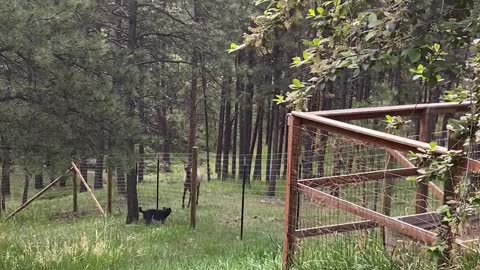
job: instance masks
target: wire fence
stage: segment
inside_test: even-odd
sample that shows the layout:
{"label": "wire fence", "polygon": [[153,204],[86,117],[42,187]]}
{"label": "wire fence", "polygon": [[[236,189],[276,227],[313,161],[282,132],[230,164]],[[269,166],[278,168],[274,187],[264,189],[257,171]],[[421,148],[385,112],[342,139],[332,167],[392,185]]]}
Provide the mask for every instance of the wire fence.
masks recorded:
{"label": "wire fence", "polygon": [[[284,163],[285,153],[266,155],[236,156],[236,171],[232,171],[231,158],[228,173],[221,171],[215,172],[215,155],[211,154],[207,159],[207,153],[203,152],[198,155],[198,169],[200,173],[199,198],[197,217],[200,230],[203,226],[216,226],[220,229],[230,230],[232,234],[239,235],[242,218],[244,225],[244,234],[248,237],[249,233],[265,233],[280,239],[284,223],[285,173]],[[185,165],[191,158],[190,153],[151,153],[136,157],[129,170],[117,166],[111,170],[111,184],[112,194],[111,213],[118,216],[125,215],[127,211],[127,177],[135,177],[137,184],[138,205],[144,209],[160,209],[167,206],[173,209],[172,218],[179,223],[189,224],[189,212],[187,206],[190,194],[187,190],[184,198]],[[38,214],[46,215],[54,219],[72,215],[96,218],[101,215],[86,189],[82,187],[80,177],[76,177],[76,183],[74,187],[72,174],[68,174],[36,200],[31,207],[16,217],[20,218]],[[45,173],[41,174],[42,181],[35,180],[38,176],[25,176],[21,168],[12,167],[11,176],[11,193],[6,199],[5,213],[10,213],[22,205],[23,193],[28,190],[27,199],[31,198],[48,185],[58,175]],[[80,171],[102,208],[107,212],[108,202],[109,175],[107,168],[107,158],[102,160],[96,159],[88,159],[77,162]],[[73,214],[73,188],[78,192],[77,213]],[[261,176],[254,176],[254,166],[257,161],[260,165]],[[245,172],[247,167],[241,163],[249,159],[251,163],[249,175]],[[244,201],[244,211],[242,216],[242,196]],[[244,180],[246,184],[244,193],[242,189]],[[28,181],[21,181],[27,177]],[[25,183],[30,184],[26,188]]]}
{"label": "wire fence", "polygon": [[[301,125],[290,128],[293,143],[291,157],[298,170],[291,172],[294,180],[298,177],[298,182],[293,182],[294,189],[290,191],[290,203],[288,211],[289,230],[285,237],[289,244],[284,246],[284,255],[289,254],[284,263],[288,264],[292,256],[303,265],[321,261],[323,256],[339,256],[330,251],[355,252],[359,249],[373,248],[381,256],[397,260],[401,266],[404,254],[415,254],[410,259],[420,261],[422,266],[431,263],[430,257],[424,244],[431,245],[437,241],[437,230],[442,223],[442,217],[436,211],[443,203],[443,183],[435,181],[428,184],[420,184],[416,181],[417,169],[409,160],[408,153],[402,153],[387,147],[378,147],[368,141],[363,141],[362,135],[347,137],[336,133],[322,131]],[[392,131],[397,135],[412,139],[434,141],[439,146],[448,146],[448,132],[444,130],[427,133],[425,129],[419,134],[419,128],[412,126],[406,130]],[[477,214],[472,216],[460,230],[457,238],[462,244],[474,241],[480,227]],[[384,122],[373,119],[351,122],[376,130],[387,130]],[[480,146],[472,145],[468,150],[470,158],[478,159]],[[466,179],[469,186],[478,176],[468,175]],[[411,117],[412,122],[417,120]]]}

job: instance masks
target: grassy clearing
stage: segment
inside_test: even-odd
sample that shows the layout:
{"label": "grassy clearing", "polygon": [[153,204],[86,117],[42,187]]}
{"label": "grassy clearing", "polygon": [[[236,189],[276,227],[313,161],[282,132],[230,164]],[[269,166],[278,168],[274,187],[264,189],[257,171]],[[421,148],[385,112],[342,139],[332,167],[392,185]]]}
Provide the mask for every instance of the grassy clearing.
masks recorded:
{"label": "grassy clearing", "polygon": [[[72,195],[67,191],[58,189],[50,192],[12,220],[0,220],[0,269],[186,269],[233,270],[240,269],[281,269],[281,245],[283,225],[283,185],[278,186],[279,197],[273,201],[267,200],[261,195],[266,183],[252,183],[252,187],[247,190],[245,230],[244,241],[239,241],[240,203],[241,196],[239,182],[211,182],[202,186],[198,216],[198,228],[194,231],[188,227],[189,210],[181,209],[182,181],[176,176],[168,180],[162,179],[160,187],[160,205],[174,208],[172,215],[163,226],[138,224],[124,225],[124,200],[116,194],[114,215],[106,219],[100,218],[87,194],[79,194],[80,215],[75,216],[70,213]],[[372,237],[366,239],[345,235],[345,237],[325,238],[300,242],[297,269],[433,269],[433,265],[415,252],[403,254],[394,260]],[[139,184],[139,196],[140,206],[154,207],[156,192],[153,175],[147,175],[145,183]],[[17,178],[15,182],[12,200],[19,198],[21,183]],[[478,257],[467,259],[470,266],[463,269],[475,269]],[[105,191],[95,191],[99,201],[105,205]],[[11,211],[18,202],[10,202],[8,206]]]}

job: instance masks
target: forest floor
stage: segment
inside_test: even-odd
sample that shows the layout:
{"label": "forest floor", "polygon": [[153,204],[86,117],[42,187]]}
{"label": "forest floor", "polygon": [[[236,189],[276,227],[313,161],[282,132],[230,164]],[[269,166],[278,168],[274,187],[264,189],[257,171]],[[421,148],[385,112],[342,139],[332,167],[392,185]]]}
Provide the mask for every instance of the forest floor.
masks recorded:
{"label": "forest floor", "polygon": [[[71,214],[72,195],[70,189],[55,188],[11,220],[0,220],[0,269],[196,269],[228,270],[241,269],[280,269],[284,206],[280,190],[284,186],[279,186],[280,197],[274,200],[267,200],[253,188],[249,189],[246,205],[244,240],[239,240],[240,208],[241,195],[237,185],[219,182],[212,182],[202,186],[198,214],[198,225],[195,231],[189,228],[189,210],[181,208],[181,197],[182,183],[178,181],[161,182],[160,206],[173,207],[173,212],[164,225],[125,224],[124,200],[116,200],[112,217],[103,218],[97,213],[91,200],[86,193],[79,194],[79,215]],[[351,238],[345,237],[317,245],[313,242],[300,243],[301,247],[297,269],[435,269],[430,261],[413,253],[402,254],[400,260],[394,260],[374,241],[366,240],[361,248]],[[151,207],[155,205],[155,195],[154,176],[146,177],[146,183],[139,184],[139,199],[141,206]],[[476,257],[464,261],[465,269],[474,269],[480,260]],[[105,191],[95,191],[99,201],[105,206]],[[12,198],[17,198],[22,188],[13,190]],[[9,212],[15,207],[10,202]]]}

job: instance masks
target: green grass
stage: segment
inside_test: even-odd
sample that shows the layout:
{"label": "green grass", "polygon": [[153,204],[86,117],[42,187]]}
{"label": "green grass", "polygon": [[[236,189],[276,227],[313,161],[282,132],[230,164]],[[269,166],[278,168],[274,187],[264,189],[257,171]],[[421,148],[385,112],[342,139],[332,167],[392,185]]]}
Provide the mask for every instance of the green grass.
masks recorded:
{"label": "green grass", "polygon": [[[182,182],[177,174],[167,179],[163,177],[160,187],[160,206],[173,207],[173,213],[164,226],[139,224],[125,225],[124,200],[119,194],[115,195],[114,215],[106,220],[100,217],[87,193],[79,194],[80,213],[76,216],[71,214],[71,191],[58,188],[51,191],[13,219],[0,221],[0,269],[188,269],[229,270],[240,269],[281,269],[281,249],[283,225],[283,184],[279,185],[277,190],[279,197],[271,201],[264,198],[265,183],[253,182],[251,187],[247,189],[245,228],[244,240],[239,240],[240,206],[241,195],[239,182],[216,182],[202,184],[198,217],[198,226],[196,230],[189,229],[189,211],[181,208]],[[323,269],[433,269],[431,262],[423,253],[413,252],[390,256],[374,237],[362,237],[347,234],[342,236],[309,239],[299,243],[296,270]],[[145,183],[139,184],[139,202],[142,207],[155,207],[155,175],[147,175]],[[8,203],[8,211],[12,211],[19,204],[22,182],[18,175],[13,183],[12,197]],[[466,269],[473,269],[478,261],[478,256],[465,259]],[[96,191],[97,198],[105,206],[106,196],[105,191]]]}

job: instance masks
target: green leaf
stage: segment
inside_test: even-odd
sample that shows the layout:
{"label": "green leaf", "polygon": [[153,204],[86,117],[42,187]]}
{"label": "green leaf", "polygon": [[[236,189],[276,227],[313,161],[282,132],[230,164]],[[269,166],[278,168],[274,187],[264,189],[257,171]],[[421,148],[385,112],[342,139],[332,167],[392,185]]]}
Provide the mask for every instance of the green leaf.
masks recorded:
{"label": "green leaf", "polygon": [[378,25],[378,21],[377,16],[375,13],[370,13],[369,17],[368,18],[368,27],[371,28],[372,28]]}
{"label": "green leaf", "polygon": [[304,60],[308,60],[310,56],[310,55],[307,51],[303,51],[303,58]]}
{"label": "green leaf", "polygon": [[320,7],[316,7],[318,8],[316,9],[318,14],[321,15],[323,15],[325,11],[324,8]]}
{"label": "green leaf", "polygon": [[439,52],[441,47],[440,46],[439,44],[435,43],[433,46],[433,50],[438,53]]}
{"label": "green leaf", "polygon": [[365,41],[369,41],[371,39],[376,36],[377,32],[378,31],[369,31],[367,35],[365,37]]}
{"label": "green leaf", "polygon": [[318,38],[316,38],[312,40],[312,44],[315,46],[318,46],[319,45],[321,40]]}
{"label": "green leaf", "polygon": [[437,146],[437,143],[435,142],[431,142],[430,141],[429,146],[431,150],[435,150]]}
{"label": "green leaf", "polygon": [[415,63],[419,61],[421,58],[421,51],[419,49],[415,48],[409,48],[411,49],[404,50],[402,53],[402,55],[407,55],[411,63]]}
{"label": "green leaf", "polygon": [[386,121],[389,122],[393,122],[393,117],[390,115],[386,115],[385,118],[386,116]]}
{"label": "green leaf", "polygon": [[298,88],[304,87],[303,86],[300,80],[298,79],[293,79],[292,82],[293,86],[297,87]]}
{"label": "green leaf", "polygon": [[309,10],[307,17],[309,18],[317,16],[316,15],[315,10],[313,9],[309,9]]}
{"label": "green leaf", "polygon": [[408,177],[406,179],[407,181],[416,182],[417,181],[417,177],[413,176]]}
{"label": "green leaf", "polygon": [[300,57],[293,57],[292,60],[293,63],[292,66],[297,67],[299,67],[301,65],[301,61],[302,62]]}
{"label": "green leaf", "polygon": [[276,95],[274,99],[273,100],[277,105],[280,104],[284,103],[286,102],[283,95]]}
{"label": "green leaf", "polygon": [[247,46],[246,44],[238,45],[234,43],[231,43],[230,45],[230,49],[227,50],[228,53],[232,53],[236,51],[240,50],[246,47]]}

